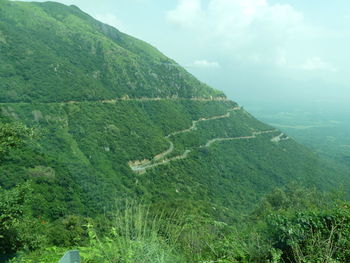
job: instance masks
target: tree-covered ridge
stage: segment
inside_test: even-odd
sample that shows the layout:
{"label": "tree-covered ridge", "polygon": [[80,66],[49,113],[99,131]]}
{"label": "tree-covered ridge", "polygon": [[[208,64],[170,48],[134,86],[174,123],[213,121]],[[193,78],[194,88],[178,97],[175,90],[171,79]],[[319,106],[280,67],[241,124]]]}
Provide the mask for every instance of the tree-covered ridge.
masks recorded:
{"label": "tree-covered ridge", "polygon": [[[116,198],[129,197],[135,198],[139,197],[157,203],[161,199],[167,202],[174,200],[186,200],[196,202],[203,202],[209,207],[213,206],[224,211],[248,211],[261,196],[274,186],[282,185],[291,181],[297,181],[310,185],[316,184],[322,188],[329,188],[331,180],[336,186],[341,180],[339,171],[331,171],[329,167],[321,163],[316,156],[292,140],[272,141],[281,132],[273,131],[271,127],[258,121],[231,101],[162,99],[150,100],[129,99],[109,102],[100,102],[36,103],[10,103],[2,104],[2,113],[9,118],[23,122],[29,127],[34,127],[37,135],[32,144],[21,150],[13,151],[0,166],[0,171],[3,176],[0,183],[4,188],[11,188],[17,183],[32,180],[38,192],[37,205],[33,208],[36,214],[56,219],[68,213],[86,214],[93,215],[109,208]],[[163,165],[150,167],[145,174],[135,174],[129,163],[136,160],[150,160],[169,149],[169,138],[174,143],[174,150],[165,157],[172,160]],[[193,126],[197,128],[180,134]],[[231,138],[249,137],[235,141]],[[327,178],[330,173],[334,174],[333,178]],[[176,158],[186,153],[185,158]],[[210,142],[209,147],[200,147],[205,145]]]}
{"label": "tree-covered ridge", "polygon": [[0,54],[0,102],[42,102],[96,100],[120,98],[124,96],[135,97],[182,97],[186,98],[197,97],[223,97],[222,92],[216,91],[197,80],[177,64],[146,43],[124,34],[113,28],[95,20],[75,7],[51,2],[43,3],[29,3],[17,2],[2,0],[0,4],[0,41],[1,45]]}

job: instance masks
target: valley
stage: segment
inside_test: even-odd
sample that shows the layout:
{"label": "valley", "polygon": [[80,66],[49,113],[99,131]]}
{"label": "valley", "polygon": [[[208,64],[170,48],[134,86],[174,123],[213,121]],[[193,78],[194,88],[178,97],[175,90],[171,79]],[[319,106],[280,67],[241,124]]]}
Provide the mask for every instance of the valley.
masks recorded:
{"label": "valley", "polygon": [[308,105],[296,105],[293,107],[285,108],[281,105],[279,111],[272,107],[267,106],[263,109],[258,109],[253,107],[249,107],[259,119],[287,133],[299,142],[311,148],[318,153],[327,158],[333,159],[347,165],[350,153],[347,149],[346,145],[350,143],[347,135],[350,131],[349,122],[349,110],[347,106],[342,104],[323,107],[317,104],[313,105],[311,103]]}

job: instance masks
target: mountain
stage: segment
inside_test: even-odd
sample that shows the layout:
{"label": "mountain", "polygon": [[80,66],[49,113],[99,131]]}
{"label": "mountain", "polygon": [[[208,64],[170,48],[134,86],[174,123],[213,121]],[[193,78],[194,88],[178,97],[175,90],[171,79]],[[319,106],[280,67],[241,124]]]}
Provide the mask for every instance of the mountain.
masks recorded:
{"label": "mountain", "polygon": [[1,30],[0,34],[1,50],[1,91],[0,100],[4,102],[58,102],[76,100],[99,100],[119,98],[124,96],[135,97],[164,97],[221,96],[221,92],[215,91],[197,80],[173,61],[166,57],[154,48],[141,41],[124,34],[109,26],[98,22],[75,7],[68,7],[51,2],[43,3],[1,2]]}
{"label": "mountain", "polygon": [[69,214],[96,216],[114,204],[115,200],[129,197],[142,199],[162,207],[197,207],[223,220],[229,220],[226,215],[238,215],[251,209],[262,196],[274,187],[284,185],[294,181],[307,185],[315,185],[324,189],[338,185],[343,175],[338,170],[324,164],[319,157],[278,130],[257,120],[236,103],[227,99],[223,93],[203,84],[170,59],[148,44],[125,34],[112,27],[97,21],[74,6],[67,6],[53,2],[39,3],[29,3],[0,0],[0,100],[2,112],[2,122],[21,122],[34,129],[36,136],[21,149],[15,149],[2,160],[0,167],[0,185],[6,189],[25,181],[32,180],[35,196],[34,214],[53,219]]}

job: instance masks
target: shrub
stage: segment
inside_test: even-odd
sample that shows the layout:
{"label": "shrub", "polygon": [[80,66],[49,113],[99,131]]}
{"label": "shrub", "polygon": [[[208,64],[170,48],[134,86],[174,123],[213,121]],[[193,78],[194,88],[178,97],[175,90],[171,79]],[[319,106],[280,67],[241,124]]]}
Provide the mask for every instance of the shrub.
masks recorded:
{"label": "shrub", "polygon": [[150,263],[168,263],[184,262],[182,257],[176,254],[176,246],[177,238],[180,234],[181,229],[172,226],[171,224],[165,225],[161,215],[155,216],[150,216],[149,211],[149,207],[133,202],[126,202],[120,210],[116,211],[113,217],[111,230],[106,237],[99,237],[91,224],[87,224],[90,238],[90,247],[82,250],[82,256],[86,262],[91,263],[112,262],[137,263],[135,262]]}

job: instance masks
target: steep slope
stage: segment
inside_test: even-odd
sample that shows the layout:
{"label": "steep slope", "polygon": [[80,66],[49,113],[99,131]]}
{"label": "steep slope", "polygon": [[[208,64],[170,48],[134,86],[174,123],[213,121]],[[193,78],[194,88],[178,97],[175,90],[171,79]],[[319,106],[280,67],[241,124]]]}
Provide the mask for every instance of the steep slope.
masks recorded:
{"label": "steep slope", "polygon": [[54,218],[70,213],[97,214],[113,203],[115,199],[127,197],[139,197],[155,203],[193,203],[211,209],[210,213],[220,215],[222,209],[240,212],[247,210],[265,193],[275,186],[294,181],[322,187],[330,187],[337,184],[337,172],[323,165],[318,157],[277,130],[258,121],[234,102],[227,100],[221,92],[214,90],[197,80],[178,65],[144,42],[137,40],[95,20],[75,7],[52,3],[32,3],[12,2],[0,0],[0,98],[2,114],[11,121],[20,121],[36,130],[38,138],[24,149],[15,151],[2,162],[0,168],[0,185],[8,189],[20,181],[32,180],[35,185],[37,204],[33,209],[39,214]]}
{"label": "steep slope", "polygon": [[127,95],[133,97],[179,96],[183,97],[202,96],[217,96],[223,94],[211,89],[187,73],[173,61],[167,58],[155,49],[141,41],[128,36],[104,24],[97,22],[74,6],[70,7],[50,2],[44,4],[1,1],[0,12],[1,19],[0,26],[1,59],[0,78],[0,101],[7,102],[48,102],[61,101],[110,99]]}

